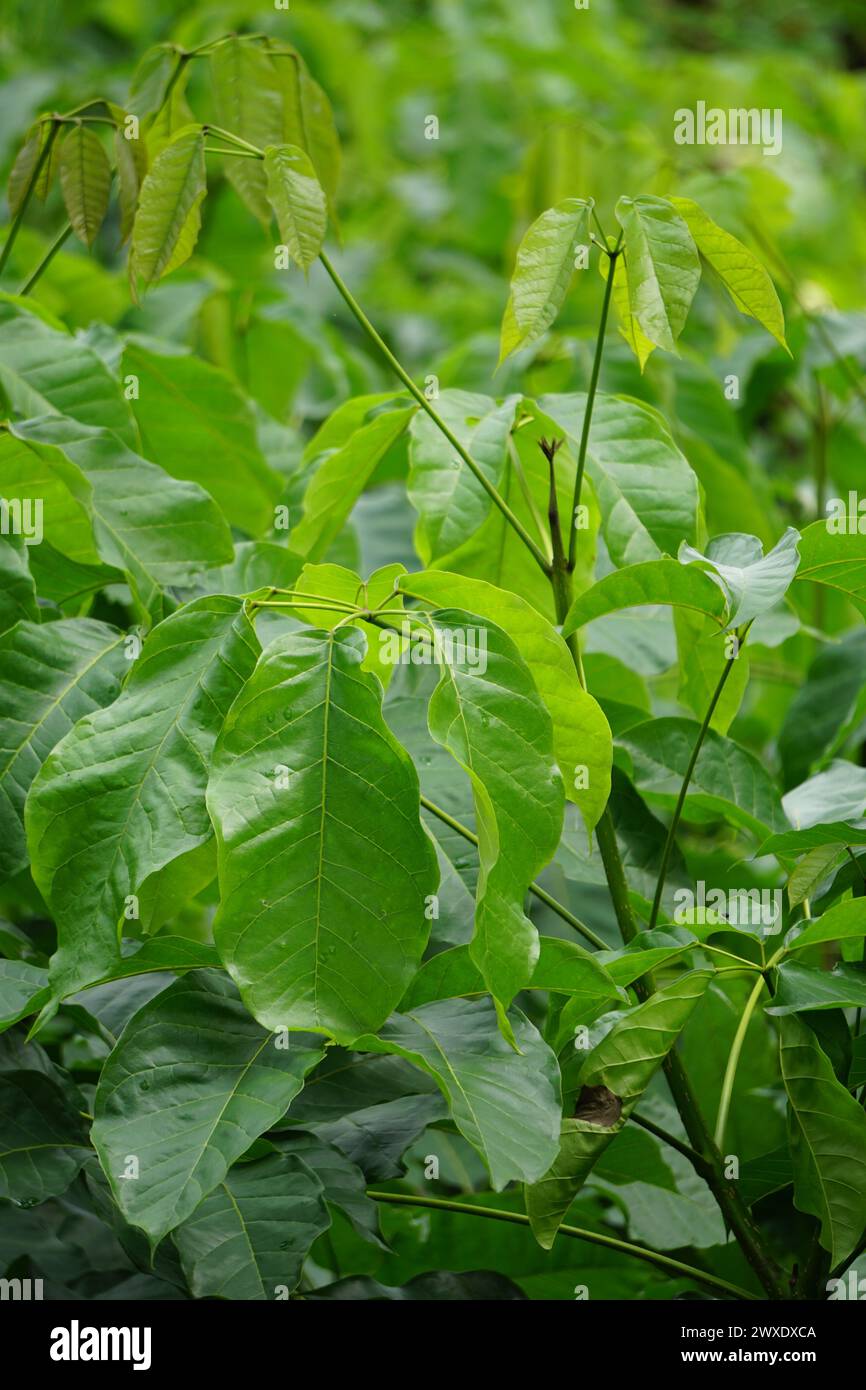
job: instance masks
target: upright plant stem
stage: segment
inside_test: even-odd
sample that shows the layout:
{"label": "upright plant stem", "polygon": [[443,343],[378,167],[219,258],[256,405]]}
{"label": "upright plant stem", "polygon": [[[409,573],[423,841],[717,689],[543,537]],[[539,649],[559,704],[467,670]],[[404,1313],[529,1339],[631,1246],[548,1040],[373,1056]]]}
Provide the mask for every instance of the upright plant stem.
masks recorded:
{"label": "upright plant stem", "polygon": [[751,1018],[762,994],[765,983],[764,977],[760,974],[746,1004],[738,1024],[731,1047],[723,1081],[714,1136],[714,1141],[719,1150],[723,1148],[725,1131],[739,1060]]}
{"label": "upright plant stem", "polygon": [[593,409],[600,371],[617,259],[622,236],[621,232],[616,248],[608,253],[608,273],[604,294],[593,363],[588,390],[578,455],[573,502],[569,531],[568,566],[571,571],[575,567],[577,540],[577,511],[580,501]]}
{"label": "upright plant stem", "polygon": [[[683,779],[664,845],[649,923],[649,930],[654,929],[657,923],[671,854],[692,776],[715,711],[733,667],[734,658],[728,658],[712,697],[697,738]],[[739,651],[744,643],[750,624],[746,624],[742,636],[738,633]]]}
{"label": "upright plant stem", "polygon": [[3,271],[15,242],[24,216],[46,161],[50,158],[60,125],[58,121],[52,120],[48,134],[30,178],[25,192],[14,218],[4,246],[0,255],[0,274]]}
{"label": "upright plant stem", "polygon": [[[601,1246],[630,1256],[681,1277],[685,1276],[715,1291],[721,1291],[734,1298],[751,1301],[757,1299],[755,1294],[716,1276],[656,1252],[604,1234],[568,1225],[560,1225],[558,1234]],[[410,1194],[392,1193],[368,1190],[368,1196],[381,1203],[418,1207],[475,1216],[525,1226],[529,1226],[529,1217],[522,1213],[476,1205],[449,1199]]]}
{"label": "upright plant stem", "polygon": [[319,255],[322,264],[353,315],[397,376],[436,425],[460,458],[470,470],[526,546],[544,573],[549,574],[549,566],[546,558],[521,522],[495,487],[484,474],[475,461],[435,410],[378,333],[330,261],[323,250]]}

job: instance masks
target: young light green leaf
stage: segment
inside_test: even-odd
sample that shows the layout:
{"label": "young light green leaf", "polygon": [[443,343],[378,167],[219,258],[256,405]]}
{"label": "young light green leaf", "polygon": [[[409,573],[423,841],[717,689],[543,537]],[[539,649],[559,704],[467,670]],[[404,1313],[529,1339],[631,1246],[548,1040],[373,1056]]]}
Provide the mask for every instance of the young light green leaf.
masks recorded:
{"label": "young light green leaf", "polygon": [[458,1129],[481,1155],[489,1171],[494,1190],[499,1191],[510,1181],[534,1182],[548,1168],[556,1152],[561,1105],[559,1071],[554,1056],[531,1023],[516,1009],[510,1012],[509,1021],[519,1052],[501,1035],[492,1001],[454,999],[427,1004],[406,1014],[395,1014],[376,1037],[359,1038],[357,1046],[368,1051],[397,1053],[432,1076],[444,1094]]}
{"label": "young light green leaf", "polygon": [[586,624],[613,612],[648,605],[663,605],[678,606],[709,618],[721,629],[725,624],[727,607],[724,595],[716,584],[700,568],[668,558],[662,558],[612,571],[575,600],[562,626],[562,635],[566,637]]}
{"label": "young light green leaf", "polygon": [[21,1204],[34,1205],[66,1191],[89,1156],[86,1133],[71,1098],[52,1079],[38,1071],[4,1070],[0,1075],[0,1196]]}
{"label": "young light green leaf", "polygon": [[643,194],[635,199],[620,197],[614,213],[623,229],[629,305],[633,317],[647,340],[668,351],[676,352],[676,341],[683,328],[700,279],[700,263],[698,253],[686,222],[666,199]]}
{"label": "young light green leaf", "polygon": [[482,581],[435,570],[408,575],[399,582],[404,593],[439,606],[461,608],[490,621],[508,633],[530,671],[553,723],[554,753],[563,778],[566,796],[578,806],[590,834],[601,815],[609,797],[612,744],[609,726],[598,704],[580,685],[569,650],[555,628],[531,605],[518,595]]}
{"label": "young light green leaf", "polygon": [[268,51],[275,68],[278,86],[282,96],[283,132],[281,139],[283,143],[298,146],[309,156],[319,181],[326,193],[329,212],[333,218],[336,214],[336,199],[340,170],[340,145],[329,100],[323,89],[311,76],[301,56],[295,48],[269,41]]}
{"label": "young light green leaf", "polygon": [[359,630],[345,628],[337,632],[304,631],[277,638],[265,652],[232,711],[216,752],[207,800],[218,836],[221,904],[214,928],[217,947],[253,1015],[268,1028],[310,1028],[349,1042],[360,1032],[379,1027],[400,999],[419,962],[430,929],[425,917],[426,896],[436,889],[435,853],[420,824],[418,781],[411,761],[382,721],[380,683],[360,669],[366,644]]}
{"label": "young light green leaf", "polygon": [[0,870],[9,877],[27,865],[27,849],[24,828],[24,807],[27,791],[49,753],[81,717],[112,703],[120,692],[120,683],[130,666],[124,653],[124,634],[103,623],[87,619],[71,619],[41,625],[23,620],[0,638],[0,865]]}
{"label": "young light green leaf", "polygon": [[736,308],[757,321],[787,350],[784,329],[784,317],[777,293],[769,274],[754,253],[729,233],[715,223],[697,203],[688,198],[672,197],[668,200],[685,222],[700,253],[716,271]]}
{"label": "young light green leaf", "polygon": [[[266,1129],[278,1122],[323,1051],[311,1038],[293,1038],[290,1045],[262,1030],[250,1017],[223,973],[192,972],[153,998],[130,1021],[104,1067],[95,1098],[92,1141],[125,1220],[147,1233],[153,1246],[185,1220],[224,1179],[231,1166]],[[133,1178],[129,1158],[136,1160]]]}
{"label": "young light green leaf", "polygon": [[383,410],[361,426],[317,466],[304,495],[303,516],[290,535],[290,548],[310,561],[323,558],[344,524],[355,503],[371,478],[378,463],[405,430],[416,408],[400,402],[397,408]]}
{"label": "young light green leaf", "polygon": [[529,884],[554,854],[561,832],[565,793],[554,755],[552,722],[529,669],[512,639],[494,623],[458,609],[440,610],[430,618],[430,631],[442,675],[428,707],[428,723],[433,738],[447,749],[470,776],[476,811],[480,864],[472,955],[494,997],[504,1008],[529,981],[538,958],[538,935],[522,908]]}
{"label": "young light green leaf", "polygon": [[866,899],[854,898],[837,904],[817,919],[807,923],[792,940],[785,941],[787,954],[818,944],[835,941],[848,941],[866,938]]}
{"label": "young light green leaf", "polygon": [[581,246],[589,250],[589,221],[593,200],[569,198],[542,213],[527,230],[518,248],[507,310],[503,321],[500,363],[513,352],[537,340],[553,323],[564,302],[576,263],[576,255]]}
{"label": "young light green leaf", "polygon": [[767,612],[779,603],[789,588],[799,563],[798,544],[801,535],[790,526],[774,547],[764,556],[760,539],[740,532],[714,537],[707,546],[705,555],[685,542],[679,548],[679,559],[684,564],[697,563],[719,584],[728,601],[728,627],[732,628],[746,623]]}
{"label": "young light green leaf", "polygon": [[286,1299],[299,1283],[303,1263],[314,1241],[330,1226],[331,1219],[325,1205],[323,1185],[318,1176],[300,1157],[275,1153],[252,1162],[235,1163],[225,1178],[172,1234],[194,1298],[224,1298],[236,1300],[263,1300]]}
{"label": "young light green leaf", "polygon": [[832,761],[826,769],[789,790],[782,799],[782,805],[789,822],[800,830],[806,830],[814,826],[858,820],[866,814],[866,769],[841,759]]}
{"label": "young light green leaf", "polygon": [[655,349],[655,344],[645,336],[631,311],[626,263],[624,255],[618,255],[612,263],[607,256],[602,255],[599,259],[599,268],[602,278],[606,281],[610,272],[610,265],[614,265],[614,283],[612,293],[613,304],[617,315],[621,335],[637,357],[642,375],[647,361]]}
{"label": "young light green leaf", "polygon": [[133,276],[141,276],[146,288],[185,262],[193,251],[200,227],[200,206],[206,194],[204,135],[201,126],[191,124],[179,131],[158,155],[142,184],[138,209],[133,227],[130,271]]}
{"label": "young light green leaf", "polygon": [[[233,36],[215,46],[209,57],[219,125],[261,150],[283,142],[283,99],[275,66],[267,51],[259,42]],[[272,209],[267,197],[265,167],[261,160],[229,157],[225,162],[226,176],[244,202],[266,228],[271,224]]]}
{"label": "young light green leaf", "polygon": [[293,145],[267,146],[264,152],[264,165],[268,200],[276,215],[281,236],[293,260],[306,272],[320,254],[327,228],[327,207],[325,193],[318,181],[313,164],[303,149]]}
{"label": "young light green leaf", "polygon": [[118,701],[81,719],[49,756],[31,788],[26,807],[27,834],[34,878],[54,911],[60,945],[52,963],[52,984],[60,997],[106,976],[118,959],[119,930],[126,911],[138,916],[138,895],[149,878],[205,843],[212,834],[203,796],[211,752],[226,713],[255,663],[258,643],[239,600],[217,596],[194,601],[161,623],[147,639]]}
{"label": "young light green leaf", "polygon": [[789,1133],[794,1169],[794,1201],[797,1209],[817,1218],[821,1225],[821,1245],[830,1253],[833,1266],[847,1259],[858,1245],[866,1225],[866,1112],[837,1080],[832,1067],[810,1028],[795,1015],[780,1018],[780,1064],[789,1104]]}
{"label": "young light green leaf", "polygon": [[148,170],[148,154],[146,141],[140,138],[127,138],[120,124],[114,134],[115,159],[118,180],[121,232],[121,241],[125,242],[132,232],[142,185]]}
{"label": "young light green leaf", "polygon": [[[51,129],[51,121],[46,119],[36,123],[30,130],[12,165],[8,180],[7,193],[10,217],[17,216],[30,187]],[[46,195],[54,159],[53,151],[48,155],[33,191],[43,200]]]}
{"label": "young light green leaf", "polygon": [[588,1054],[579,1071],[576,1117],[563,1119],[558,1157],[542,1178],[526,1188],[526,1205],[534,1236],[545,1249],[550,1249],[568,1208],[600,1155],[624,1125],[687,1022],[711,978],[710,972],[694,970],[682,976],[625,1015]]}
{"label": "young light green leaf", "polygon": [[76,124],[67,134],[61,146],[59,164],[60,181],[67,214],[77,236],[88,248],[92,247],[108,208],[111,180],[111,167],[100,140],[91,129]]}

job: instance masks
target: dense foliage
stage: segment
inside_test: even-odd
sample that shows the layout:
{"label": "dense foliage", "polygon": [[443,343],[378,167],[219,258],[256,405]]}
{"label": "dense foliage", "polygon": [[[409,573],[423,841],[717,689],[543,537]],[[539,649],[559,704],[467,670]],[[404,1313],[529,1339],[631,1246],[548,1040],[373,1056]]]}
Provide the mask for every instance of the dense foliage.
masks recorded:
{"label": "dense foliage", "polygon": [[[8,216],[0,261],[0,1277],[42,1279],[47,1297],[181,1299],[833,1298],[846,1296],[866,1234],[866,767],[866,526],[857,489],[865,430],[860,181],[850,147],[866,109],[859,40],[849,11],[711,5],[702,30],[687,7],[569,9],[496,3],[395,6],[151,6],[143,18],[107,1],[81,4],[74,28],[52,32],[54,5],[23,5],[7,38]],[[700,102],[755,107],[785,121],[751,147],[675,140],[675,112]],[[726,45],[735,26],[738,63],[702,55],[698,34]]]}

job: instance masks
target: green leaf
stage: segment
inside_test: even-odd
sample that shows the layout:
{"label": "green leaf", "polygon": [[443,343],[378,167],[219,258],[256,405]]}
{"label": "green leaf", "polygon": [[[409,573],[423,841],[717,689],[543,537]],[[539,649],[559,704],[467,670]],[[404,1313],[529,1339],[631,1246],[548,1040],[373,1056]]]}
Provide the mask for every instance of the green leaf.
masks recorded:
{"label": "green leaf", "polygon": [[629,304],[632,316],[647,339],[667,351],[676,352],[676,342],[683,328],[700,279],[700,260],[687,224],[666,199],[644,194],[633,199],[622,196],[616,204],[615,215],[623,229]]}
{"label": "green leaf", "polygon": [[298,1130],[274,1136],[270,1140],[281,1153],[300,1157],[316,1175],[324,1188],[324,1196],[327,1203],[343,1212],[359,1235],[365,1240],[381,1249],[387,1249],[380,1236],[378,1208],[366,1192],[367,1181],[364,1172],[337,1147],[316,1134]]}
{"label": "green leaf", "polygon": [[609,795],[612,748],[609,725],[596,701],[580,685],[569,650],[555,628],[538,611],[518,595],[479,580],[436,570],[408,575],[399,582],[404,593],[442,607],[462,608],[493,623],[508,633],[533,676],[538,692],[553,721],[554,753],[563,778],[566,796],[578,806],[590,833],[604,810]]}
{"label": "green leaf", "polygon": [[758,855],[775,854],[781,857],[799,855],[824,845],[866,845],[866,825],[856,825],[846,822],[831,822],[816,825],[808,828],[783,831],[768,838],[761,844],[758,851]]}
{"label": "green leaf", "polygon": [[813,1010],[866,1007],[866,974],[856,966],[840,964],[830,971],[825,971],[790,960],[782,962],[778,969],[778,987],[771,1003],[765,1010],[768,1014],[781,1016]]}
{"label": "green leaf", "polygon": [[268,50],[275,69],[283,103],[283,142],[304,149],[313,164],[319,182],[326,192],[329,211],[334,217],[340,170],[340,148],[333,115],[327,95],[311,75],[296,49],[270,42]]}
{"label": "green leaf", "polygon": [[[582,1000],[590,1007],[603,1000],[620,998],[620,989],[594,956],[572,941],[549,937],[541,937],[539,956],[528,988],[546,990]],[[401,1011],[405,1012],[432,1001],[484,993],[484,983],[478,967],[473,963],[468,946],[460,946],[436,954],[421,967],[401,1002]]]}
{"label": "green leaf", "polygon": [[64,202],[69,219],[76,234],[88,248],[92,247],[108,208],[112,172],[109,162],[99,138],[89,129],[81,125],[73,126],[62,142],[59,160],[59,173]]}
{"label": "green leaf", "polygon": [[96,353],[83,342],[66,333],[53,330],[33,314],[23,313],[4,321],[0,338],[0,384],[15,415],[30,417],[48,414],[65,415],[88,426],[96,426],[113,431],[130,448],[137,448],[139,441],[135,419],[116,382]]}
{"label": "green leaf", "polygon": [[0,1072],[0,1196],[22,1204],[32,1205],[62,1194],[74,1180],[89,1155],[83,1123],[72,1101],[48,1076],[36,1071],[12,1071]]}
{"label": "green leaf", "polygon": [[[647,361],[655,349],[655,344],[645,336],[632,313],[629,301],[629,288],[625,257],[620,254],[612,263],[606,255],[599,256],[599,270],[603,280],[607,281],[611,264],[614,266],[614,281],[612,297],[622,336],[638,360],[642,375]],[[616,244],[607,238],[611,249]]]}
{"label": "green leaf", "polygon": [[833,519],[814,522],[803,530],[800,541],[800,566],[796,576],[796,581],[810,581],[844,594],[862,616],[866,617],[866,535],[850,530],[841,531],[833,527]]}
{"label": "green leaf", "polygon": [[161,43],[147,49],[137,64],[131,80],[126,105],[128,111],[142,118],[150,115],[162,106],[166,96],[168,85],[180,61],[180,57],[175,46],[169,43]]}
{"label": "green leaf", "polygon": [[[700,751],[692,776],[685,804],[686,817],[692,809],[715,814],[764,838],[767,831],[783,825],[784,819],[777,790],[761,762],[752,754],[727,738],[709,729]],[[631,757],[636,785],[649,800],[672,806],[679,792],[699,731],[697,721],[662,716],[626,730],[619,741]]]}
{"label": "green leaf", "polygon": [[668,200],[685,222],[700,253],[715,270],[736,308],[742,313],[756,320],[787,350],[784,329],[784,315],[773,282],[759,259],[737,239],[715,223],[697,203],[688,198],[672,197]]}
{"label": "green leaf", "polygon": [[862,818],[866,812],[866,769],[844,760],[835,760],[825,769],[790,790],[781,801],[789,821],[801,831],[816,826]]}
{"label": "green leaf", "polygon": [[526,1208],[536,1240],[546,1249],[551,1249],[557,1232],[573,1200],[598,1158],[624,1125],[684,1027],[712,976],[708,971],[690,971],[625,1015],[590,1052],[578,1071],[578,1117],[563,1119],[558,1157],[541,1179],[526,1188]]}
{"label": "green leaf", "polygon": [[529,884],[553,856],[560,838],[564,801],[562,778],[554,758],[552,721],[540,698],[532,675],[513,640],[495,624],[456,609],[438,611],[429,621],[442,676],[427,709],[432,738],[448,750],[470,776],[476,810],[480,863],[472,957],[501,1006],[507,1007],[516,993],[528,983],[538,958],[538,936],[522,908]]}
{"label": "green leaf", "polygon": [[4,1031],[25,1016],[38,1011],[49,997],[47,971],[25,961],[0,959],[0,1031]]}
{"label": "green leaf", "polygon": [[774,547],[765,556],[759,538],[741,533],[733,533],[712,538],[704,555],[692,546],[684,544],[680,547],[679,558],[684,563],[695,563],[706,568],[711,577],[715,577],[729,603],[728,626],[732,628],[753,620],[776,606],[787,592],[799,564],[798,545],[800,534],[790,526]]}
{"label": "green leaf", "polygon": [[225,1180],[204,1199],[193,1215],[176,1228],[173,1235],[193,1297],[241,1300],[286,1299],[300,1281],[303,1263],[312,1244],[330,1225],[322,1184],[315,1172],[298,1156],[273,1154],[254,1162],[240,1163],[231,1168]]}
{"label": "green leaf", "polygon": [[839,903],[827,911],[818,919],[807,923],[799,933],[791,940],[786,941],[786,951],[790,953],[818,944],[834,941],[847,941],[861,939],[866,935],[866,899],[856,898]]}
{"label": "green leaf", "polygon": [[819,651],[786,711],[778,739],[779,750],[788,784],[795,784],[806,779],[813,768],[840,750],[859,726],[866,711],[866,631],[858,629],[825,646]]}
{"label": "green leaf", "polygon": [[173,477],[194,482],[213,497],[229,523],[255,537],[273,526],[275,505],[282,491],[283,481],[267,464],[258,445],[255,418],[250,403],[227,374],[193,355],[159,355],[133,343],[125,349],[121,371],[124,378],[131,374],[137,379],[138,396],[133,405],[145,452]]}
{"label": "green leaf", "polygon": [[586,624],[613,612],[648,605],[667,605],[681,607],[709,618],[720,628],[725,625],[727,608],[724,593],[699,567],[668,558],[628,566],[606,575],[575,600],[562,626],[562,635],[566,637]]}
{"label": "green leaf", "polygon": [[[18,152],[10,170],[7,188],[7,195],[10,217],[15,217],[21,208],[51,129],[51,120],[40,120],[31,128],[23,145]],[[43,200],[46,196],[54,159],[53,150],[43,167],[33,191]]]}
{"label": "green leaf", "polygon": [[211,835],[204,794],[211,751],[228,709],[255,662],[257,641],[239,600],[217,596],[194,601],[160,624],[147,640],[119,698],[108,708],[84,716],[48,757],[30,791],[25,815],[34,878],[54,912],[60,945],[52,964],[52,982],[58,995],[71,992],[107,975],[118,958],[119,931],[126,912],[137,911],[136,898],[149,878],[205,843]]}
{"label": "green leaf", "polygon": [[294,145],[267,146],[264,152],[264,165],[267,184],[267,198],[276,215],[281,236],[293,260],[305,271],[315,262],[322,248],[327,228],[327,205],[324,191],[318,181],[314,167],[305,151]]}
{"label": "green leaf", "polygon": [[334,632],[304,631],[277,638],[266,650],[231,713],[216,752],[207,801],[218,837],[221,904],[214,928],[217,946],[249,1009],[266,1027],[309,1028],[348,1042],[363,1030],[378,1028],[398,1002],[417,967],[429,932],[424,903],[437,884],[433,850],[420,824],[417,776],[409,758],[383,722],[379,681],[360,669],[366,643],[357,629]]}
{"label": "green leaf", "polygon": [[148,154],[146,140],[139,138],[127,138],[123,129],[119,127],[115,130],[114,142],[120,212],[120,224],[121,241],[125,242],[132,232],[142,185],[148,169]]}
{"label": "green leaf", "polygon": [[59,417],[46,417],[11,426],[7,443],[0,436],[0,483],[6,496],[32,496],[34,477],[45,478],[46,538],[73,559],[88,562],[98,558],[125,571],[142,611],[159,620],[169,607],[162,592],[163,586],[196,578],[202,567],[232,558],[230,529],[212,499],[196,485],[175,479],[124,447],[110,431],[91,429]]}
{"label": "green leaf", "polygon": [[513,352],[537,340],[553,323],[564,302],[575,266],[576,252],[581,245],[589,246],[589,222],[593,201],[570,198],[543,212],[527,230],[518,248],[508,304],[502,328],[500,363]]}
{"label": "green leaf", "polygon": [[158,155],[143,182],[132,234],[130,273],[133,277],[140,276],[148,287],[184,263],[193,251],[200,228],[200,206],[206,194],[204,135],[201,126],[191,125],[182,129]]}
{"label": "green leaf", "polygon": [[[267,52],[259,43],[232,36],[215,47],[209,56],[219,126],[262,150],[283,140],[283,99],[275,66]],[[229,157],[225,162],[226,177],[249,208],[266,228],[270,225],[272,214],[266,191],[265,166],[261,160]]]}
{"label": "green leaf", "polygon": [[[202,1200],[224,1180],[230,1167],[268,1127],[276,1124],[303,1085],[305,1075],[321,1057],[321,1048],[309,1039],[287,1039],[266,1033],[250,1018],[227,978],[217,972],[193,972],[156,996],[131,1019],[105,1065],[96,1093],[92,1142],[125,1220],[148,1233],[152,1247],[194,1212]],[[122,1176],[132,1168],[129,1158],[138,1159],[138,1178]]]}
{"label": "green leaf", "polygon": [[290,550],[310,560],[322,559],[342,528],[355,503],[372,476],[378,463],[405,430],[416,406],[401,406],[378,414],[363,424],[327,457],[315,471],[304,495],[303,517],[290,533]]}
{"label": "green leaf", "polygon": [[831,1065],[808,1026],[798,1018],[791,1016],[780,1019],[780,1064],[789,1104],[789,1136],[794,1166],[794,1202],[797,1209],[817,1218],[821,1225],[821,1245],[830,1252],[833,1266],[847,1259],[859,1244],[866,1222],[866,1112],[836,1079]]}
{"label": "green leaf", "polygon": [[[419,517],[415,535],[416,549],[427,565],[451,553],[475,532],[490,512],[492,501],[429,415],[419,410],[410,424],[410,468],[406,492]],[[492,485],[497,486],[501,480],[509,437],[520,397],[512,395],[499,405],[489,396],[455,390],[443,390],[435,404],[437,412]]]}
{"label": "green leaf", "polygon": [[123,647],[124,635],[108,625],[87,619],[73,619],[41,625],[23,621],[0,637],[0,822],[0,870],[10,876],[27,865],[27,850],[24,829],[24,807],[27,790],[50,752],[80,718],[115,701],[128,666]]}
{"label": "green leaf", "polygon": [[[674,443],[661,416],[640,402],[601,394],[596,397],[587,454],[587,470],[595,488],[602,515],[602,529],[612,562],[618,567],[658,559],[663,554],[675,554],[682,540],[696,539],[698,512],[698,482],[686,459]],[[577,446],[582,429],[587,397],[582,393],[541,396],[539,405]]]}
{"label": "green leaf", "polygon": [[368,1051],[395,1052],[433,1076],[445,1096],[458,1129],[481,1155],[489,1171],[494,1190],[499,1191],[511,1180],[534,1181],[546,1170],[555,1155],[560,1115],[560,1083],[556,1060],[531,1023],[516,1009],[508,1017],[519,1051],[515,1051],[499,1031],[497,1014],[491,1001],[456,999],[431,1003],[406,1014],[395,1014],[376,1037],[359,1038],[357,1046]]}
{"label": "green leaf", "polygon": [[21,537],[10,534],[0,538],[0,634],[4,634],[20,620],[32,620],[37,623],[39,618],[35,584],[28,565],[29,548]]}

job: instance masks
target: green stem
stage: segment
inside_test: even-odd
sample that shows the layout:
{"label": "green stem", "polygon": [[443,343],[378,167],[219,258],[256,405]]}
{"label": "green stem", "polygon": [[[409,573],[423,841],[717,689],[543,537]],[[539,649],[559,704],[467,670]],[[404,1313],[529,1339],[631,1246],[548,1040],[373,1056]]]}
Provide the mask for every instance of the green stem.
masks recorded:
{"label": "green stem", "polygon": [[[568,1225],[561,1225],[558,1234],[629,1255],[643,1262],[677,1275],[687,1277],[707,1287],[741,1300],[756,1301],[756,1295],[723,1279],[669,1257],[608,1235]],[[368,1196],[376,1201],[388,1204],[419,1207],[476,1216],[526,1226],[531,1223],[525,1214],[470,1204],[450,1199],[368,1190]]]}
{"label": "green stem", "polygon": [[[589,941],[598,949],[608,950],[607,943],[582,922],[538,884],[534,882],[529,885],[529,891]],[[467,827],[453,817],[447,812],[422,794],[420,798],[421,805],[473,845],[478,846],[478,837]]]}
{"label": "green stem", "polygon": [[[670,859],[692,776],[715,711],[733,667],[736,657],[727,658],[720,678],[714,691],[691,754],[681,786],[664,845],[649,923],[649,930],[654,929],[657,923]],[[738,633],[738,653],[744,644],[751,623],[747,623],[742,634]]]}
{"label": "green stem", "polygon": [[609,309],[612,295],[616,262],[622,237],[622,231],[613,251],[608,252],[609,263],[593,361],[580,440],[569,534],[568,561],[569,570],[573,571],[576,561],[577,535],[577,511],[580,501],[593,410],[603,353]]}
{"label": "green stem", "polygon": [[51,126],[13,221],[4,246],[0,255],[0,275],[4,269],[16,239],[24,216],[45,163],[50,157],[53,145],[60,127],[58,121],[52,119]]}
{"label": "green stem", "polygon": [[260,159],[264,157],[263,151],[254,145],[235,134],[225,129],[208,122],[202,127],[205,134],[213,134],[217,136]]}
{"label": "green stem", "polygon": [[750,1021],[759,1001],[765,983],[763,975],[759,975],[740,1018],[731,1047],[724,1075],[714,1136],[714,1142],[721,1153],[723,1149],[725,1131],[738,1065]]}
{"label": "green stem", "polygon": [[437,427],[488,494],[508,522],[520,537],[544,573],[549,575],[549,566],[545,556],[494,485],[487,478],[475,461],[435,410],[378,333],[330,261],[323,250],[320,259],[326,271],[351,312],[397,376]]}
{"label": "green stem", "polygon": [[698,1173],[704,1174],[707,1167],[707,1163],[703,1156],[687,1144],[654,1123],[637,1114],[633,1113],[630,1117],[632,1121],[683,1155],[692,1165]]}
{"label": "green stem", "polygon": [[22,296],[28,295],[32,290],[39,279],[68,238],[72,231],[71,223],[67,223],[38,264],[18,293]]}

